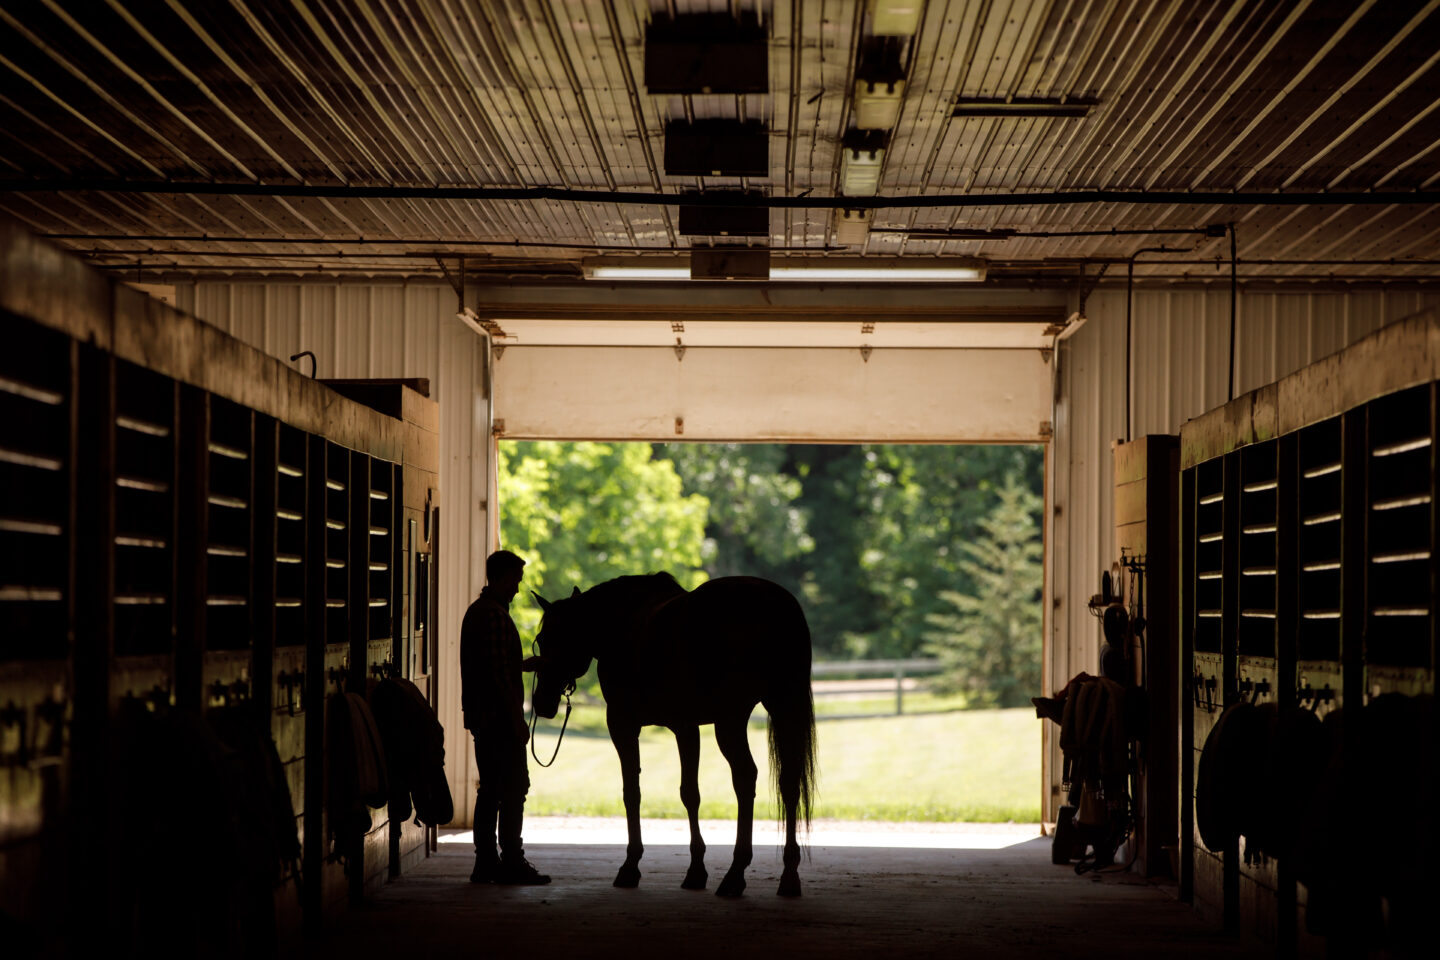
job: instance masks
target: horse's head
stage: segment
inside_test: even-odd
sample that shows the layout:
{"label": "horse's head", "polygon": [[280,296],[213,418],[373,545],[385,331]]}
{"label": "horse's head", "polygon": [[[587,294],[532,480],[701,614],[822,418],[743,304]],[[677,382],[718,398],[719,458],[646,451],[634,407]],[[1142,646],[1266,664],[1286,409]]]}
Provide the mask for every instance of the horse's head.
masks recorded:
{"label": "horse's head", "polygon": [[556,715],[561,696],[572,691],[576,680],[588,671],[592,656],[583,646],[584,626],[578,609],[580,593],[578,586],[567,599],[550,602],[531,591],[544,614],[536,643],[540,659],[535,672],[536,677],[532,697],[532,706],[537,717],[549,719]]}

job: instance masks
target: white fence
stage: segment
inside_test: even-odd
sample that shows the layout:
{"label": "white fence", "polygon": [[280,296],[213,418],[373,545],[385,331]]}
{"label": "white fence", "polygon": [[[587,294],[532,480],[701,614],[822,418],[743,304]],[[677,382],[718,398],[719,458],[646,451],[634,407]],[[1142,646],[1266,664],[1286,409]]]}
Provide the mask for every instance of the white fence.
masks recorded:
{"label": "white fence", "polygon": [[815,678],[840,676],[845,677],[886,676],[892,677],[895,702],[894,716],[904,713],[904,696],[907,678],[937,673],[940,669],[939,661],[932,659],[904,659],[900,660],[869,660],[834,662],[820,662],[812,664],[812,690],[815,697],[840,697],[892,689],[888,684],[878,688],[875,681],[858,681],[846,687],[845,681],[825,680],[815,683]]}

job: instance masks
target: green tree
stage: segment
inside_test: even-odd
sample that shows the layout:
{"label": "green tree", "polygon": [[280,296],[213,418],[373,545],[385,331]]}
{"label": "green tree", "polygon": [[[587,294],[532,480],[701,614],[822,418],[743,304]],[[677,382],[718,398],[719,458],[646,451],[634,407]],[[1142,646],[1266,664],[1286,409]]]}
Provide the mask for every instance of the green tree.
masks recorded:
{"label": "green tree", "polygon": [[686,490],[702,493],[710,503],[705,530],[705,568],[711,577],[739,575],[781,576],[791,562],[813,551],[814,542],[807,532],[807,515],[796,503],[802,492],[801,479],[783,472],[788,449],[783,445],[723,443],[698,444],[664,443],[655,445],[655,456],[670,459]]}
{"label": "green tree", "polygon": [[764,577],[783,585],[800,600],[809,624],[816,657],[842,659],[860,655],[876,628],[880,599],[872,595],[860,569],[865,518],[857,495],[864,469],[863,449],[855,446],[762,444],[656,444],[657,455],[671,456],[687,490],[703,492],[710,501],[705,567],[712,577],[741,574]]}
{"label": "green tree", "polygon": [[862,542],[859,563],[866,583],[879,600],[878,617],[872,630],[852,653],[872,657],[910,657],[919,654],[930,616],[951,610],[945,591],[973,594],[981,587],[965,562],[968,543],[987,536],[983,525],[999,488],[1013,482],[1037,495],[1043,490],[1043,447],[1015,445],[866,445],[860,449],[864,469],[856,479]]}
{"label": "green tree", "polygon": [[1006,474],[1014,474],[1038,494],[1043,482],[1043,448],[993,445],[877,445],[671,444],[655,444],[655,456],[671,457],[687,491],[700,492],[710,499],[704,565],[710,577],[746,574],[770,578],[799,597],[810,625],[815,655],[822,659],[909,657],[920,654],[929,615],[951,609],[941,591],[972,592],[975,584],[959,565],[963,542],[981,536],[980,524]]}
{"label": "green tree", "polygon": [[865,463],[863,446],[797,445],[789,447],[786,468],[801,480],[803,491],[797,503],[807,516],[807,529],[814,542],[814,551],[803,558],[791,575],[811,628],[813,649],[819,659],[845,659],[881,655],[872,649],[871,640],[881,628],[888,604],[865,573],[862,561],[869,547],[866,541],[866,507],[861,492]]}
{"label": "green tree", "polygon": [[[654,459],[648,444],[539,441],[506,441],[499,444],[500,544],[527,560],[524,586],[552,600],[622,575],[668,571],[689,590],[708,579],[701,560],[709,501],[702,493],[685,493],[670,460]],[[524,591],[512,609],[522,636],[534,636],[542,613]]]}
{"label": "green tree", "polygon": [[938,688],[967,693],[971,707],[1008,707],[1022,705],[1039,690],[1042,641],[1041,593],[1043,584],[1042,547],[1038,526],[1041,498],[1011,476],[995,492],[999,501],[980,524],[983,537],[961,544],[965,554],[958,565],[975,585],[972,593],[946,589],[940,594],[952,609],[928,614],[925,620],[934,628],[925,634],[926,650],[939,658],[945,669]]}

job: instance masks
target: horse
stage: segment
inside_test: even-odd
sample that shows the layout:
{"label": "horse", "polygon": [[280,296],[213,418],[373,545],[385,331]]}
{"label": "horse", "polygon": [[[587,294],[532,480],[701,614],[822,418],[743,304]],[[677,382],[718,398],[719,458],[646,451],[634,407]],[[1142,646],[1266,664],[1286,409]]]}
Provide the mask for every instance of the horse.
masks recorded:
{"label": "horse", "polygon": [[743,894],[746,869],[752,861],[752,822],[757,771],[747,740],[748,719],[758,703],[769,713],[769,753],[772,779],[782,806],[786,833],[779,896],[800,896],[797,817],[808,825],[816,779],[816,735],[810,678],[811,650],[809,629],[802,608],[785,587],[754,577],[724,577],[687,591],[668,574],[621,576],[553,603],[533,593],[543,612],[532,706],[537,717],[554,718],[560,702],[595,659],[606,708],[607,728],[620,760],[628,833],[627,855],[614,880],[615,887],[632,888],[639,884],[641,859],[639,734],[643,725],[667,726],[676,737],[681,765],[680,795],[689,819],[691,860],[681,887],[701,891],[708,882],[698,818],[699,726],[713,723],[717,745],[729,764],[738,805],[737,833],[732,862],[716,893],[729,898]]}

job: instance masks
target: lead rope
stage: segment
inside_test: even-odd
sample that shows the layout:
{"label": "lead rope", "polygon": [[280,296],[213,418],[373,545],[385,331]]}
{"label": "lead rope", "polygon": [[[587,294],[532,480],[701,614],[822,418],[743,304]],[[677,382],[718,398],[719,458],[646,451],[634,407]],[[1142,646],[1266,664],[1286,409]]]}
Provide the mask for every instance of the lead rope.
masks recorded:
{"label": "lead rope", "polygon": [[533,699],[535,684],[534,676],[532,674],[530,720],[530,741],[531,753],[537,764],[543,768],[549,768],[555,761],[567,727],[571,711],[571,693],[576,685],[572,682],[565,690],[566,706],[565,716],[555,749],[549,762],[541,762],[535,750],[535,731],[537,719],[534,709]]}

